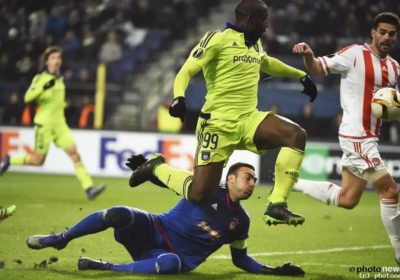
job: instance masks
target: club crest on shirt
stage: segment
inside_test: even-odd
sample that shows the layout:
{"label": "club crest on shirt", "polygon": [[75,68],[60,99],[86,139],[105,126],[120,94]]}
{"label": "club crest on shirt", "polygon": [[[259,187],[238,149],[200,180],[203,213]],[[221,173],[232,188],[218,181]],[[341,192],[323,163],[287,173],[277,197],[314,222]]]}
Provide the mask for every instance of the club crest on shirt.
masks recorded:
{"label": "club crest on shirt", "polygon": [[374,165],[375,166],[379,166],[381,162],[379,158],[374,158],[373,157],[372,162]]}
{"label": "club crest on shirt", "polygon": [[229,225],[229,230],[234,230],[236,228],[239,223],[238,219],[237,218],[233,218],[233,222],[232,220],[231,223]]}
{"label": "club crest on shirt", "polygon": [[201,48],[197,49],[193,54],[194,59],[195,58],[199,58],[203,53],[203,49]]}
{"label": "club crest on shirt", "polygon": [[201,154],[201,159],[204,161],[208,161],[210,160],[211,152],[207,151],[203,151]]}

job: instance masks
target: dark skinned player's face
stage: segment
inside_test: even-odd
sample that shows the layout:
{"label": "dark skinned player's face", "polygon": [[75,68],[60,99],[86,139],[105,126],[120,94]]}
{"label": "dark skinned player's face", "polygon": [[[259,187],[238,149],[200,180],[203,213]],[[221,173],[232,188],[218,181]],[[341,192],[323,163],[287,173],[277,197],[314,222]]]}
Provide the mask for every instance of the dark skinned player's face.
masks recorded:
{"label": "dark skinned player's face", "polygon": [[247,29],[251,35],[255,40],[257,40],[261,38],[263,33],[265,33],[266,29],[268,26],[267,20],[268,18],[268,9],[265,5],[260,5],[260,7],[257,12],[253,15],[249,17]]}

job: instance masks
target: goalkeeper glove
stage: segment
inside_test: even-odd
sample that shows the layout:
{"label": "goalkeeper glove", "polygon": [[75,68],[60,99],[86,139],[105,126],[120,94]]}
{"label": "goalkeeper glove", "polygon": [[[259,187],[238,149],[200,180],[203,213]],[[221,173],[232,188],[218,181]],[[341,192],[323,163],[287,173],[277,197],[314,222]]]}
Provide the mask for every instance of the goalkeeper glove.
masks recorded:
{"label": "goalkeeper glove", "polygon": [[183,123],[186,111],[186,101],[185,97],[178,97],[174,99],[170,107],[169,108],[169,114],[173,117],[175,117],[180,118]]}
{"label": "goalkeeper glove", "polygon": [[135,170],[146,162],[146,158],[141,154],[137,155],[133,155],[129,158],[128,158],[126,163],[124,164],[133,171],[135,171]]}
{"label": "goalkeeper glove", "polygon": [[314,102],[317,96],[317,87],[308,75],[306,75],[300,79],[300,81],[304,87],[303,91],[300,93],[305,94],[310,97],[310,102]]}
{"label": "goalkeeper glove", "polygon": [[[126,163],[124,164],[129,168],[133,171],[133,172],[145,163],[148,160],[142,155],[144,154],[139,154],[137,155],[133,155],[129,158],[128,158]],[[169,188],[157,178],[153,175],[151,175],[149,179],[150,182],[160,187],[165,188]]]}
{"label": "goalkeeper glove", "polygon": [[261,274],[270,275],[289,276],[304,276],[305,272],[302,269],[302,268],[296,265],[292,265],[289,263],[285,263],[284,265],[276,267],[264,266],[263,267],[261,273]]}

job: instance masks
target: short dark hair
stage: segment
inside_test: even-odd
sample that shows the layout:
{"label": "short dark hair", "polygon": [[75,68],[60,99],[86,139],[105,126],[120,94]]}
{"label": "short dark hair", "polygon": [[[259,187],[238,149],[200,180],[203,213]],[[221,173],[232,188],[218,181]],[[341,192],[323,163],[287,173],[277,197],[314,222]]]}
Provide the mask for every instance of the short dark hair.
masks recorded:
{"label": "short dark hair", "polygon": [[384,12],[379,14],[374,18],[373,25],[373,29],[377,29],[379,24],[382,23],[390,24],[396,26],[396,32],[400,25],[400,20],[398,16],[394,13],[390,12]]}
{"label": "short dark hair", "polygon": [[56,53],[61,53],[62,55],[63,49],[59,46],[50,46],[48,47],[47,47],[43,54],[43,58],[44,62],[47,62],[48,59],[51,54]]}
{"label": "short dark hair", "polygon": [[238,4],[235,9],[235,12],[236,18],[239,18],[252,15],[259,10],[260,5],[268,8],[266,4],[263,0],[241,0]]}
{"label": "short dark hair", "polygon": [[242,162],[238,162],[230,166],[226,176],[226,180],[228,180],[228,176],[230,175],[234,175],[237,176],[237,173],[240,168],[245,167],[252,169],[254,172],[255,170],[255,169],[253,165],[246,163]]}

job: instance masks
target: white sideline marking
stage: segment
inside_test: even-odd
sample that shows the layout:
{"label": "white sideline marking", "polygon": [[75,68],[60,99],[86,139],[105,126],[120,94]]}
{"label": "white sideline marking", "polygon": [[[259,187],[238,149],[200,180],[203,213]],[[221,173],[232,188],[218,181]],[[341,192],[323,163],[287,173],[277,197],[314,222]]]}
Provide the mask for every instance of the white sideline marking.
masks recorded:
{"label": "white sideline marking", "polygon": [[[377,245],[375,246],[369,246],[347,247],[343,247],[327,249],[316,250],[300,251],[296,251],[268,252],[264,252],[258,253],[250,254],[248,255],[256,257],[259,256],[266,256],[287,255],[300,255],[319,254],[336,252],[351,251],[357,251],[378,249],[382,249],[391,248],[391,246],[389,245]],[[212,256],[209,258],[216,259],[231,259],[231,255],[214,255],[216,256]]]}
{"label": "white sideline marking", "polygon": [[[345,264],[340,264],[324,263],[306,262],[296,262],[292,264],[303,266],[312,266],[329,267],[344,267],[348,268],[352,266],[356,266],[357,265]],[[271,261],[267,261],[271,264],[282,264],[282,261],[274,260],[269,260]]]}
{"label": "white sideline marking", "polygon": [[344,267],[348,268],[353,265],[340,264],[336,264],[322,263],[301,263],[301,265],[316,266],[334,267]]}

